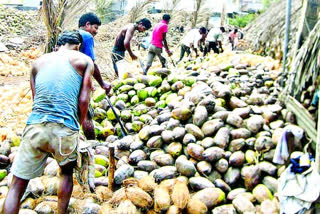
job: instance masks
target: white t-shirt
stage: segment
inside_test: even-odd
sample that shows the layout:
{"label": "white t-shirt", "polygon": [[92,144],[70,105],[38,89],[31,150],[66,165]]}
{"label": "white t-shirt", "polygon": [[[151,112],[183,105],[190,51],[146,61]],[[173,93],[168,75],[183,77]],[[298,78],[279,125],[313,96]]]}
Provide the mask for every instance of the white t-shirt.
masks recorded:
{"label": "white t-shirt", "polygon": [[210,30],[207,36],[206,41],[210,42],[214,42],[221,41],[223,40],[222,36],[222,32],[221,32],[220,28],[214,28]]}
{"label": "white t-shirt", "polygon": [[199,31],[199,29],[192,29],[192,30],[188,32],[182,40],[181,43],[186,46],[189,47],[190,47],[190,44],[193,43],[194,48],[198,48],[198,43],[200,39],[201,41],[202,36]]}

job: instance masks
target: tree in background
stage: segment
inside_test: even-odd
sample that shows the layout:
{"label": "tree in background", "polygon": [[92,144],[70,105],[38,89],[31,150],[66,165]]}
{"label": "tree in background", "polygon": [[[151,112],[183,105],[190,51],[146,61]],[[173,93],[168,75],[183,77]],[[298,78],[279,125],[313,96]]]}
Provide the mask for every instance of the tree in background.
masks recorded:
{"label": "tree in background", "polygon": [[47,42],[45,48],[45,54],[53,51],[55,46],[57,42],[58,36],[65,28],[73,22],[75,17],[84,11],[88,6],[90,0],[43,0],[42,7],[42,13],[43,17],[47,30]]}
{"label": "tree in background", "polygon": [[94,0],[95,6],[95,11],[97,15],[103,23],[104,23],[110,20],[114,14],[112,10],[113,0]]}
{"label": "tree in background", "polygon": [[136,0],[134,4],[134,5],[129,12],[129,22],[131,23],[135,22],[140,18],[144,15],[143,14],[148,8],[152,2],[154,0]]}
{"label": "tree in background", "polygon": [[195,0],[195,10],[193,11],[192,18],[192,28],[196,27],[198,23],[199,23],[208,18],[208,12],[206,11],[210,11],[209,9],[205,7],[205,2],[206,4],[207,0]]}
{"label": "tree in background", "polygon": [[280,0],[263,0],[263,11],[267,10],[273,3],[278,1]]}
{"label": "tree in background", "polygon": [[166,14],[172,15],[173,12],[179,12],[178,9],[178,5],[180,4],[181,0],[164,0],[163,2],[162,9],[163,7],[163,12],[168,13]]}

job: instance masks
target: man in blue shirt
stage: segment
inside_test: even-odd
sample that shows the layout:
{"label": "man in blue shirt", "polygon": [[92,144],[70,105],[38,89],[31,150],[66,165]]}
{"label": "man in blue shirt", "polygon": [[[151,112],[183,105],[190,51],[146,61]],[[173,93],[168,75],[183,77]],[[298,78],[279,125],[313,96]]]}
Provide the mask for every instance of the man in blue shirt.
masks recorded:
{"label": "man in blue shirt", "polygon": [[[99,18],[93,13],[86,13],[81,16],[79,20],[79,26],[80,30],[79,31],[82,37],[83,41],[83,42],[80,48],[80,51],[88,56],[93,60],[94,64],[94,72],[93,76],[97,81],[102,88],[105,89],[106,93],[108,94],[111,88],[110,84],[104,82],[101,76],[100,70],[95,62],[94,41],[93,37],[97,34],[99,26],[101,25],[101,22]],[[94,140],[95,138],[94,125],[92,119],[92,114],[93,110],[89,105],[89,111],[87,116],[82,126],[84,133],[84,134],[88,140]]]}

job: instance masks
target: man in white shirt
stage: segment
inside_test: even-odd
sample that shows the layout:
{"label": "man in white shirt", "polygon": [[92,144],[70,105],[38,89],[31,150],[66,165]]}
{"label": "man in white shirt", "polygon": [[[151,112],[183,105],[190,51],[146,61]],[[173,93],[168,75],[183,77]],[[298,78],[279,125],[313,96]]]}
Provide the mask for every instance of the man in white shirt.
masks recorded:
{"label": "man in white shirt", "polygon": [[187,33],[181,42],[181,47],[180,58],[178,62],[176,63],[179,63],[182,59],[183,58],[186,51],[189,56],[191,52],[192,51],[190,50],[195,51],[197,57],[199,56],[197,50],[198,46],[200,46],[202,42],[204,44],[207,33],[207,29],[204,27],[199,28],[201,29],[193,29]]}
{"label": "man in white shirt", "polygon": [[206,43],[204,52],[204,56],[211,51],[211,48],[215,53],[219,54],[220,52],[219,48],[220,50],[221,48],[221,52],[223,52],[222,43],[223,38],[222,35],[225,31],[224,27],[219,27],[221,28],[214,28],[210,30],[206,39]]}

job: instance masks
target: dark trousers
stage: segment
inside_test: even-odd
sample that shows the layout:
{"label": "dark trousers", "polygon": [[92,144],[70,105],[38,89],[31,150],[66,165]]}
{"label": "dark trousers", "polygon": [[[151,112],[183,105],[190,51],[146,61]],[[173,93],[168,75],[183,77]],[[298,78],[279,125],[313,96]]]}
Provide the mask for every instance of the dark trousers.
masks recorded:
{"label": "dark trousers", "polygon": [[204,55],[207,55],[205,54],[210,53],[211,49],[215,52],[213,53],[215,53],[219,54],[220,52],[218,46],[219,45],[215,42],[209,42],[208,45],[207,44],[204,51]]}
{"label": "dark trousers", "polygon": [[191,51],[190,52],[190,47],[187,46],[183,44],[181,44],[180,57],[179,61],[177,62],[181,61],[184,56],[185,53],[187,53],[187,55],[190,55]]}

